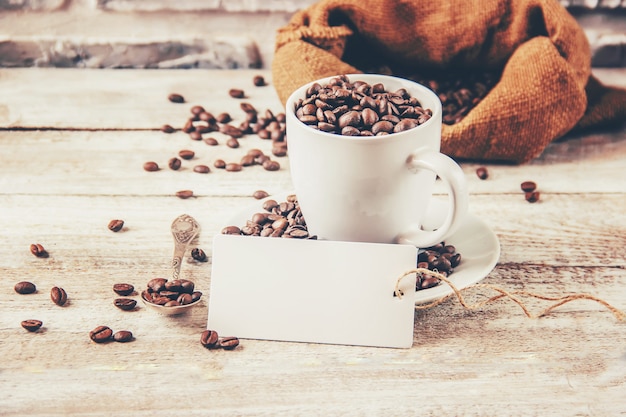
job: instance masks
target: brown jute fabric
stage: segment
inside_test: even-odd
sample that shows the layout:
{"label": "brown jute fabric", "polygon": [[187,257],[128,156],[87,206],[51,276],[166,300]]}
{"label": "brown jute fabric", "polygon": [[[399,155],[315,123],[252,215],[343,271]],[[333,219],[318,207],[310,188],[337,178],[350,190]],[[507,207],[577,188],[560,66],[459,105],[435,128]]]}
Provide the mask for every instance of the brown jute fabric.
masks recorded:
{"label": "brown jute fabric", "polygon": [[577,128],[595,127],[626,120],[626,90],[604,86],[591,75],[590,46],[582,28],[557,0],[449,0],[443,1],[421,0],[322,0],[292,16],[289,24],[278,31],[272,69],[274,86],[283,104],[296,88],[316,79],[341,74],[372,72],[371,68],[388,68],[393,75],[402,76],[426,70],[445,76],[446,72],[495,71],[500,79],[484,98],[459,123],[442,127],[442,152],[459,159],[525,163],[538,156],[550,142]]}

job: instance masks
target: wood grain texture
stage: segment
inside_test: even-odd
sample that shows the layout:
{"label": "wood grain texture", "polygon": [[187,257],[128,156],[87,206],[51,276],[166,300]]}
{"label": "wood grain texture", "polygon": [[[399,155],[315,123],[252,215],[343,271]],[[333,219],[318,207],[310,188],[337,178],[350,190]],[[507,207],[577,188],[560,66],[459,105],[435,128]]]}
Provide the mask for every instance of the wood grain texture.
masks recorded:
{"label": "wood grain texture", "polygon": [[[471,312],[452,298],[429,310],[415,312],[414,343],[410,350],[246,340],[234,351],[206,350],[199,342],[200,332],[206,327],[212,263],[200,263],[185,257],[181,275],[194,281],[204,295],[201,304],[184,317],[160,317],[140,303],[135,311],[125,312],[114,307],[113,283],[129,282],[140,291],[150,278],[168,275],[173,243],[168,227],[175,217],[186,212],[199,220],[201,232],[192,245],[212,254],[212,238],[240,210],[260,204],[250,195],[259,188],[275,194],[291,189],[288,158],[280,158],[281,170],[272,173],[253,166],[235,174],[217,170],[205,175],[192,172],[193,165],[221,158],[237,159],[250,147],[270,151],[270,143],[253,136],[243,139],[239,150],[196,142],[179,132],[170,136],[155,130],[165,121],[177,123],[185,118],[191,103],[178,107],[164,100],[170,90],[207,100],[216,108],[239,105],[234,99],[219,96],[225,87],[251,85],[252,72],[65,71],[47,70],[0,70],[0,126],[0,154],[0,416],[331,416],[429,415],[448,416],[626,416],[626,325],[597,303],[582,299],[560,307],[546,317],[529,320],[515,303],[503,299]],[[501,241],[501,260],[482,283],[551,296],[590,292],[625,311],[626,289],[626,187],[623,174],[626,163],[626,135],[623,128],[574,137],[552,144],[540,158],[525,166],[487,165],[491,177],[481,182],[475,175],[476,163],[461,163],[470,187],[470,210],[488,223]],[[136,339],[130,343],[93,344],[87,333],[100,324],[132,331]],[[152,159],[163,165],[184,147],[196,151],[196,159],[184,162],[181,171],[144,172],[142,163]],[[542,199],[533,205],[525,201],[519,186],[523,180],[536,180]],[[273,93],[268,86],[251,100],[258,108],[275,108]],[[63,308],[53,304],[48,293],[54,285],[66,289],[70,301]],[[35,282],[38,292],[20,296],[12,288],[21,279]],[[464,293],[470,303],[494,295],[488,288],[473,288]],[[27,318],[45,322],[40,332],[28,333],[19,324]],[[49,258],[35,258],[29,251],[30,243],[41,243],[49,252]],[[532,313],[537,314],[551,303],[523,297]],[[106,228],[113,218],[125,219],[125,229],[115,234]],[[192,189],[197,196],[183,201],[173,195],[179,189]]]}

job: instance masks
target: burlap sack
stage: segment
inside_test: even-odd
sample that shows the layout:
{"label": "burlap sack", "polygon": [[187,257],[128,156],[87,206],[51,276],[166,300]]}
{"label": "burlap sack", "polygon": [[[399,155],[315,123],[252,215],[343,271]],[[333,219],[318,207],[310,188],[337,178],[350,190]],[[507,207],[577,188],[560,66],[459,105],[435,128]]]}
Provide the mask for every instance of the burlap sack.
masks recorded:
{"label": "burlap sack", "polygon": [[277,32],[275,56],[272,63],[273,83],[282,102],[298,87],[313,80],[337,74],[371,72],[370,67],[392,67],[404,74],[427,69],[440,72],[494,70],[501,78],[484,98],[457,124],[442,126],[442,152],[459,159],[524,163],[538,156],[548,144],[576,127],[591,127],[626,118],[626,91],[603,86],[591,76],[590,49],[586,36],[574,18],[555,0],[445,0],[322,0],[293,16],[289,24]]}

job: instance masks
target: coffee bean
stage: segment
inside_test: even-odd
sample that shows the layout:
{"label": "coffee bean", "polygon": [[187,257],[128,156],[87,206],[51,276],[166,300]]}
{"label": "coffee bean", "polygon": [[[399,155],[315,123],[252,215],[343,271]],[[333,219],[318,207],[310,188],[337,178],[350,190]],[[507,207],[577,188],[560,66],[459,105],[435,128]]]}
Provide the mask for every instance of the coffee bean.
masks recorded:
{"label": "coffee bean", "polygon": [[525,181],[521,183],[521,187],[522,191],[527,192],[532,192],[536,190],[536,183],[532,181]]}
{"label": "coffee bean", "polygon": [[191,255],[194,260],[201,262],[206,262],[207,258],[206,254],[202,249],[198,248],[193,248],[191,251]]}
{"label": "coffee bean", "polygon": [[188,119],[181,130],[185,133],[190,134],[190,133],[195,131],[196,129],[193,122],[194,122],[193,119]]}
{"label": "coffee bean", "polygon": [[191,139],[196,141],[200,141],[204,138],[202,138],[202,134],[197,130],[195,130],[189,133],[190,140]]}
{"label": "coffee bean", "polygon": [[217,146],[219,143],[215,138],[211,137],[207,138],[205,138],[204,141],[207,145],[212,146]]}
{"label": "coffee bean", "polygon": [[225,166],[226,171],[233,172],[237,172],[242,170],[242,165],[237,163],[227,163]]}
{"label": "coffee bean", "polygon": [[[195,286],[194,282],[186,279],[181,279],[180,290],[182,293],[186,293],[191,294],[194,292]],[[206,261],[206,254],[200,249],[199,249],[204,255]]]}
{"label": "coffee bean", "polygon": [[129,311],[135,309],[137,302],[136,300],[127,298],[118,298],[114,300],[114,305],[120,309],[125,311]]}
{"label": "coffee bean", "polygon": [[151,172],[158,171],[159,169],[159,167],[157,163],[153,161],[148,161],[143,164],[143,169],[146,171]]}
{"label": "coffee bean", "polygon": [[119,219],[113,219],[115,220],[111,220],[108,224],[108,229],[114,232],[118,232],[121,231],[124,225],[124,221]]}
{"label": "coffee bean", "polygon": [[263,203],[262,208],[267,211],[272,211],[274,208],[279,206],[278,202],[276,200],[270,199],[271,200],[267,200]]}
{"label": "coffee bean", "polygon": [[178,190],[175,195],[179,198],[182,199],[187,199],[193,197],[193,195],[194,195],[192,190]]}
{"label": "coffee bean", "polygon": [[21,322],[21,326],[25,329],[30,332],[34,332],[40,329],[42,325],[42,321],[33,319],[28,319],[30,320],[25,320]]}
{"label": "coffee bean", "polygon": [[55,304],[59,306],[63,306],[67,301],[67,295],[66,291],[62,288],[58,287],[53,287],[51,290],[50,295],[51,299]]}
{"label": "coffee bean", "polygon": [[114,341],[122,343],[126,343],[132,341],[134,338],[132,332],[125,330],[121,330],[116,332],[112,335]]}
{"label": "coffee bean", "polygon": [[253,84],[258,87],[263,86],[265,86],[265,80],[263,76],[259,75],[253,77]]}
{"label": "coffee bean", "polygon": [[173,170],[178,170],[181,166],[182,165],[181,160],[175,157],[171,157],[173,158],[169,159],[168,164],[169,168]]}
{"label": "coffee bean", "polygon": [[227,140],[226,145],[231,148],[238,148],[240,145],[239,141],[236,138],[232,137]]}
{"label": "coffee bean", "polygon": [[241,138],[244,134],[244,132],[240,129],[236,127],[229,124],[223,124],[219,129],[220,132],[232,138]]}
{"label": "coffee bean", "polygon": [[197,173],[200,173],[205,174],[210,172],[210,168],[206,165],[200,164],[195,166],[194,165],[193,171]]}
{"label": "coffee bean", "polygon": [[192,303],[196,302],[196,301],[200,300],[201,296],[202,296],[202,292],[198,291],[195,291],[191,294],[192,298]]}
{"label": "coffee bean", "polygon": [[224,124],[230,122],[232,119],[231,115],[229,113],[225,112],[218,114],[218,116],[216,116],[216,121],[219,123]]}
{"label": "coffee bean", "polygon": [[191,150],[183,149],[178,152],[178,154],[182,159],[189,160],[193,159],[194,155],[195,157],[195,152]]}
{"label": "coffee bean", "polygon": [[160,129],[163,133],[167,133],[170,134],[175,132],[175,128],[168,124],[164,124]]}
{"label": "coffee bean", "polygon": [[199,120],[206,122],[210,125],[216,124],[217,120],[213,114],[209,112],[205,111],[198,115]]}
{"label": "coffee bean", "polygon": [[30,244],[30,252],[35,256],[39,258],[46,258],[50,255],[48,253],[42,245],[38,243],[34,244]]}
{"label": "coffee bean", "polygon": [[127,296],[133,293],[134,291],[134,286],[130,284],[124,283],[118,283],[113,285],[113,291],[117,294],[121,296]]}
{"label": "coffee bean", "polygon": [[240,99],[245,97],[245,93],[243,90],[234,88],[229,90],[229,94],[231,97]]}
{"label": "coffee bean", "polygon": [[269,195],[266,191],[262,190],[258,190],[253,193],[253,197],[256,199],[263,199],[269,196]]}
{"label": "coffee bean", "polygon": [[284,146],[274,146],[272,149],[272,154],[277,157],[282,157],[287,155],[287,148]]}
{"label": "coffee bean", "polygon": [[270,171],[276,171],[280,169],[280,164],[276,161],[270,160],[266,160],[262,165],[265,170]]}
{"label": "coffee bean", "polygon": [[234,235],[240,235],[241,233],[241,231],[239,227],[235,226],[226,226],[228,227],[224,227],[221,231],[221,234]]}
{"label": "coffee bean", "polygon": [[224,169],[226,166],[227,165],[225,161],[221,159],[218,159],[214,161],[214,167],[218,168],[219,169]]}
{"label": "coffee bean", "polygon": [[162,305],[165,307],[175,307],[180,306],[180,303],[176,300],[171,300]]}
{"label": "coffee bean", "polygon": [[187,293],[182,293],[184,294],[180,294],[176,301],[181,305],[187,305],[192,303],[192,295]]}
{"label": "coffee bean", "polygon": [[101,325],[93,329],[89,334],[91,340],[96,343],[104,343],[110,341],[112,337],[113,332],[109,327]]}
{"label": "coffee bean", "polygon": [[200,336],[200,342],[205,348],[210,349],[214,349],[219,348],[219,336],[217,332],[213,330],[204,330]]}
{"label": "coffee bean", "polygon": [[159,292],[164,289],[165,289],[165,284],[168,280],[164,278],[154,278],[150,280],[149,280],[147,284],[147,288],[152,292]]}
{"label": "coffee bean", "polygon": [[236,348],[239,344],[239,339],[236,337],[228,336],[230,337],[225,337],[220,339],[219,342],[219,346],[224,349],[227,350],[232,350]]}
{"label": "coffee bean", "polygon": [[525,199],[530,203],[534,203],[540,200],[540,192],[536,191],[531,191],[533,192],[526,192],[525,195]]}
{"label": "coffee bean", "polygon": [[431,288],[436,286],[439,285],[440,281],[437,277],[431,276],[426,276],[421,279],[419,290],[420,289],[421,290]]}
{"label": "coffee bean", "polygon": [[173,103],[184,103],[185,101],[184,97],[182,95],[174,93],[173,93],[168,96],[168,100]]}
{"label": "coffee bean", "polygon": [[476,169],[476,174],[479,179],[483,180],[487,179],[489,175],[488,171],[486,167],[480,167]]}
{"label": "coffee bean", "polygon": [[202,106],[198,105],[195,105],[191,107],[190,111],[192,115],[197,116],[198,116],[206,111],[205,110]]}
{"label": "coffee bean", "polygon": [[16,292],[20,294],[31,294],[36,292],[36,285],[31,282],[26,281],[22,281],[15,284],[14,288],[15,292]]}

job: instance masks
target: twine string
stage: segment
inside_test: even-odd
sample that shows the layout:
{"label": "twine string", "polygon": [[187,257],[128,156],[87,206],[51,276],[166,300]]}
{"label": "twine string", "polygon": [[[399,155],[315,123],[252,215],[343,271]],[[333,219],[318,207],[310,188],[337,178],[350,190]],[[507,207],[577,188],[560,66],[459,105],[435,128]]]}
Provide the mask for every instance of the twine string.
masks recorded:
{"label": "twine string", "polygon": [[[555,297],[547,296],[531,292],[521,290],[511,291],[489,284],[476,284],[460,289],[455,285],[445,276],[437,272],[424,268],[414,268],[403,273],[397,280],[395,285],[394,294],[398,299],[402,299],[403,294],[399,287],[401,282],[408,276],[412,274],[417,278],[418,274],[429,275],[439,279],[449,286],[453,292],[429,303],[415,306],[415,310],[425,310],[436,306],[444,302],[451,297],[455,296],[463,307],[468,310],[475,310],[502,298],[507,298],[516,303],[528,318],[537,318],[542,317],[548,314],[558,307],[570,302],[583,299],[594,301],[605,307],[615,316],[618,321],[623,321],[626,317],[624,313],[604,300],[590,294],[584,293],[571,294]],[[463,296],[462,292],[478,288],[486,288],[498,293],[498,294],[470,305]],[[545,301],[555,301],[555,303],[546,308],[537,315],[533,315],[522,300],[517,296],[524,296],[539,299]]]}

